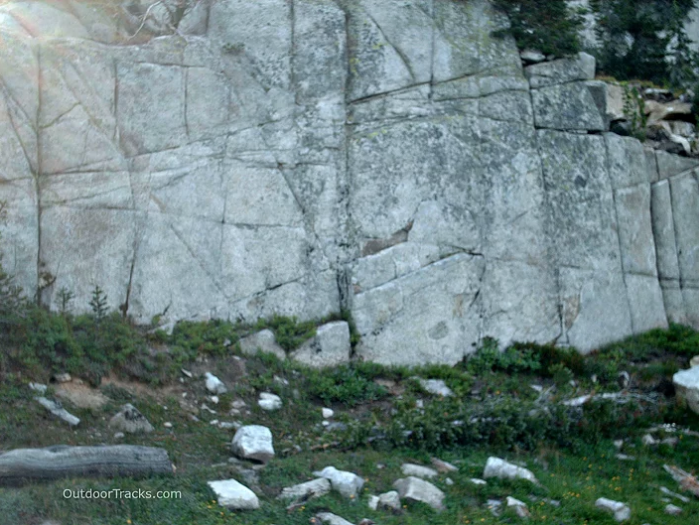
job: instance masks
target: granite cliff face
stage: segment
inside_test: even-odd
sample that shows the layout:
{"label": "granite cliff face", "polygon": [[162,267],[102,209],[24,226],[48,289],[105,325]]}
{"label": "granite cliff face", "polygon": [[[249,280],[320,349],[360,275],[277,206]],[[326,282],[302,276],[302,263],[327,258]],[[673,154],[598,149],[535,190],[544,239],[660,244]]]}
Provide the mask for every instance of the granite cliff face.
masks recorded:
{"label": "granite cliff face", "polygon": [[484,337],[570,344],[586,351],[619,337],[674,322],[698,325],[698,161],[644,149],[638,141],[606,132],[605,85],[593,80],[595,65],[588,55],[523,68],[514,42],[491,35],[508,23],[484,0],[258,0],[166,1],[112,3],[113,12],[87,2],[13,2],[0,7],[0,200],[8,200],[10,216],[3,235],[5,266],[47,305],[55,305],[60,287],[74,290],[77,305],[87,305],[92,287],[99,283],[113,305],[144,322],[162,312],[166,319],[226,317],[250,320],[276,313],[311,318],[350,308],[362,337],[356,356],[385,363],[457,362]]}

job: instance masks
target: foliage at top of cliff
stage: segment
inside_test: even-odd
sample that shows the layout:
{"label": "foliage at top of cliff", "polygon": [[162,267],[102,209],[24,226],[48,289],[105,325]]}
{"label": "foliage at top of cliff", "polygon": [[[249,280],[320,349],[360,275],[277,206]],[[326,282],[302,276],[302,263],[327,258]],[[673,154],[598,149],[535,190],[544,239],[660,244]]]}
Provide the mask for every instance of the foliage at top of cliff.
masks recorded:
{"label": "foliage at top of cliff", "polygon": [[690,11],[697,6],[697,0],[589,0],[589,7],[573,7],[565,0],[495,0],[495,5],[507,15],[512,23],[510,31],[521,49],[533,48],[554,56],[566,56],[580,51],[583,47],[580,36],[585,14],[592,14],[596,21],[595,30],[599,45],[596,49],[587,50],[597,57],[599,71],[621,80],[635,79],[648,81],[673,88],[689,88],[697,84],[698,56],[685,32],[684,25],[688,19]]}
{"label": "foliage at top of cliff", "polygon": [[683,29],[690,10],[698,5],[696,0],[591,0],[590,5],[597,18],[597,35],[602,44],[598,56],[600,69],[622,80],[638,78],[673,87],[689,87],[697,82],[698,53],[691,48],[691,43]]}
{"label": "foliage at top of cliff", "polygon": [[564,56],[574,54],[580,50],[581,45],[578,33],[583,28],[583,11],[570,9],[565,0],[495,0],[494,5],[507,15],[511,23],[510,33],[514,36],[518,45],[521,49],[531,48],[539,50],[547,55]]}

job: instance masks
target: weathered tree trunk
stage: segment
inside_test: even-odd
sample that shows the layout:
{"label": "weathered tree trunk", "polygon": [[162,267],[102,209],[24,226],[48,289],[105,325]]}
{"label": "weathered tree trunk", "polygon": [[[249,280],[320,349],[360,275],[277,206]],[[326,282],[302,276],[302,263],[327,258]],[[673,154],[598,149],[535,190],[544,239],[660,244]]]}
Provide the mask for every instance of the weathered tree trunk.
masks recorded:
{"label": "weathered tree trunk", "polygon": [[113,446],[56,446],[40,449],[16,449],[0,455],[0,485],[19,485],[33,481],[50,480],[67,477],[116,477],[120,476],[141,477],[156,474],[173,474],[175,470],[164,449],[129,445],[117,445]]}

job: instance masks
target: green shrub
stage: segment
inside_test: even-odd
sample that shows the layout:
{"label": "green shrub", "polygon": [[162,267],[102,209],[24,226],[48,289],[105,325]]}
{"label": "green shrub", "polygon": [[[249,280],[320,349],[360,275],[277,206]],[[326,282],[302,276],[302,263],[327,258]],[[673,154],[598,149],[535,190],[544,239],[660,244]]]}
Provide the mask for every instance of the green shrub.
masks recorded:
{"label": "green shrub", "polygon": [[495,6],[507,15],[511,23],[511,27],[509,31],[515,39],[520,49],[533,48],[547,54],[551,54],[559,57],[574,54],[580,50],[580,45],[578,33],[583,24],[582,12],[578,10],[571,10],[566,0],[495,0]]}
{"label": "green shrub", "polygon": [[684,25],[691,8],[695,7],[697,0],[590,0],[590,6],[597,20],[597,33],[603,47],[597,52],[599,70],[620,80],[635,79],[649,80],[657,84],[686,88],[697,84],[697,66],[698,56],[685,34]]}
{"label": "green shrub", "polygon": [[237,327],[232,322],[218,319],[214,319],[206,321],[179,321],[175,326],[171,335],[167,340],[172,354],[177,361],[182,363],[193,360],[200,354],[211,355],[225,355],[228,351],[228,346],[234,344],[238,341],[238,334]]}
{"label": "green shrub", "polygon": [[375,401],[386,396],[387,392],[385,388],[368,379],[352,366],[344,365],[329,371],[309,371],[308,380],[308,391],[310,395],[319,398],[326,404],[335,403],[341,403],[353,406],[370,401]]}
{"label": "green shrub", "polygon": [[263,321],[258,323],[258,328],[269,328],[274,332],[276,342],[287,352],[294,350],[300,346],[309,339],[313,338],[316,334],[316,323],[312,321],[299,322],[296,317],[289,317],[274,315],[272,319],[268,321]]}
{"label": "green shrub", "polygon": [[467,370],[476,375],[481,375],[486,372],[499,371],[515,373],[522,372],[537,372],[541,367],[538,351],[542,346],[532,343],[515,343],[501,352],[498,347],[498,342],[494,339],[488,337],[483,339],[475,354],[469,357],[465,364]]}

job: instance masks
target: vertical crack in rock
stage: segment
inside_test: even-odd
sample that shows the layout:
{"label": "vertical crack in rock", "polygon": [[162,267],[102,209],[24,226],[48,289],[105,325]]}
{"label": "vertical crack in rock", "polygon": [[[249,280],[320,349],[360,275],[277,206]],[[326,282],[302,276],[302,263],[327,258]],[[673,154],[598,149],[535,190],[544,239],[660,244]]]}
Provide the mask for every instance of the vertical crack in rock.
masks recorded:
{"label": "vertical crack in rock", "polygon": [[634,324],[634,319],[633,312],[624,264],[623,247],[620,232],[620,226],[617,197],[613,182],[610,168],[611,164],[611,154],[608,146],[608,142],[604,140],[605,169],[608,180],[610,184],[610,189],[612,196],[615,221],[615,233],[617,237],[621,276],[623,285],[625,290],[627,308],[630,315],[630,321],[632,333],[638,333]]}
{"label": "vertical crack in rock", "polygon": [[429,15],[431,22],[431,40],[430,63],[430,70],[429,91],[428,98],[432,104],[434,92],[434,70],[436,46],[436,30],[435,9],[434,0],[429,1],[429,7],[430,11]]}
{"label": "vertical crack in rock", "polygon": [[36,277],[37,281],[36,294],[36,298],[37,304],[41,304],[41,285],[42,263],[42,196],[41,192],[42,162],[42,131],[39,127],[42,111],[42,90],[43,82],[41,45],[36,45],[37,61],[38,88],[37,95],[38,99],[37,108],[37,113],[35,117],[36,127],[37,155],[37,164],[35,178],[35,187],[37,203],[37,246]]}

